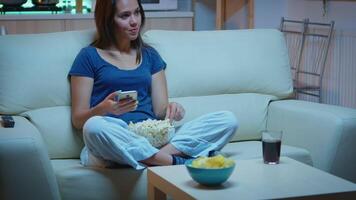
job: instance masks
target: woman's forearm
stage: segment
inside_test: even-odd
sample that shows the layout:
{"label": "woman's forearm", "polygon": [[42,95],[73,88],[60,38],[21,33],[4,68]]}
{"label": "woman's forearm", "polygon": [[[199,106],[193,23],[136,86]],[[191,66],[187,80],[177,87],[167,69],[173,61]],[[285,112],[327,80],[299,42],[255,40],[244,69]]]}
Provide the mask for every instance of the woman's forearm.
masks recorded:
{"label": "woman's forearm", "polygon": [[168,103],[164,105],[159,106],[161,107],[159,108],[154,110],[154,112],[157,118],[160,119],[164,119],[166,116],[166,112],[168,105]]}
{"label": "woman's forearm", "polygon": [[96,106],[90,109],[81,110],[76,112],[72,114],[72,122],[74,127],[78,129],[82,129],[86,121],[90,118],[94,116],[102,116],[106,114],[99,106]]}

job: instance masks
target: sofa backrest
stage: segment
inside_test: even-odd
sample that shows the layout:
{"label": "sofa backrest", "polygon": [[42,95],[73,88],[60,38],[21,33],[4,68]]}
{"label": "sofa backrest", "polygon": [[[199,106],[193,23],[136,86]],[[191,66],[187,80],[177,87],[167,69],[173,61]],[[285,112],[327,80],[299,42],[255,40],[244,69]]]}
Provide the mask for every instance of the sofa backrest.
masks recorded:
{"label": "sofa backrest", "polygon": [[166,62],[167,66],[166,72],[169,95],[173,100],[182,104],[186,109],[186,114],[182,122],[186,122],[207,113],[220,110],[228,110],[234,113],[239,122],[239,128],[231,141],[252,140],[257,140],[261,138],[261,131],[266,128],[267,111],[268,103],[272,100],[284,98],[290,95],[292,91],[292,81],[288,53],[283,34],[277,30],[271,29],[253,29],[247,30],[201,31],[176,31],[150,30],[145,33],[143,39],[157,50]]}
{"label": "sofa backrest", "polygon": [[75,31],[67,32],[20,35],[10,35],[0,36],[0,113],[16,114],[35,109],[47,107],[70,105],[70,90],[67,75],[75,57],[81,48],[88,45],[92,40],[94,35],[94,31]]}
{"label": "sofa backrest", "polygon": [[157,49],[163,58],[167,63],[167,68],[166,72],[170,97],[179,97],[222,94],[251,93],[258,93],[276,96],[278,98],[284,98],[290,95],[293,89],[288,56],[283,34],[276,30],[270,29],[253,29],[249,30],[200,31],[175,31],[153,30],[145,32],[143,39],[150,45]]}

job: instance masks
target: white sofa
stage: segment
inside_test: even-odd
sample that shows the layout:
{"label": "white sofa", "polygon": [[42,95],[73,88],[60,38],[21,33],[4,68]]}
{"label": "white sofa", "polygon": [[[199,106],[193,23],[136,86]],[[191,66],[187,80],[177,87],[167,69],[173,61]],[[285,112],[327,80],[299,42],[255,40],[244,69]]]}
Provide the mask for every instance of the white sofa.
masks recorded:
{"label": "white sofa", "polygon": [[[150,31],[145,33],[144,38],[148,43],[157,49],[168,64],[166,71],[170,98],[184,105],[186,109],[186,117],[178,125],[202,114],[218,110],[228,110],[233,112],[238,119],[240,126],[235,136],[223,151],[235,159],[244,159],[261,157],[261,131],[265,129],[272,130],[280,130],[284,131],[282,154],[354,182],[356,182],[356,110],[334,106],[288,99],[293,90],[287,51],[283,36],[278,30],[246,30],[185,32],[171,31]],[[67,75],[75,56],[81,48],[89,44],[93,37],[93,31],[79,31],[29,35],[9,35],[0,37],[0,114],[9,114],[14,116],[16,123],[15,128],[0,128],[0,171],[1,199],[146,199],[146,170],[138,171],[125,167],[112,169],[90,168],[81,166],[78,157],[83,144],[80,131],[72,128],[70,116],[70,90]]]}

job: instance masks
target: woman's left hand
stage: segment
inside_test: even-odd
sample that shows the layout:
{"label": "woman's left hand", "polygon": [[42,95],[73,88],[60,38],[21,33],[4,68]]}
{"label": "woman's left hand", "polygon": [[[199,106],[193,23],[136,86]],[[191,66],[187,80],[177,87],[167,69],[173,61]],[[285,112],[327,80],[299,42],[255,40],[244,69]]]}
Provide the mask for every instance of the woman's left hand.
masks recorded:
{"label": "woman's left hand", "polygon": [[173,119],[175,121],[179,121],[184,118],[185,112],[185,111],[182,105],[178,103],[174,102],[170,102],[168,106],[167,107],[166,112],[166,116],[165,118],[170,120],[172,123]]}

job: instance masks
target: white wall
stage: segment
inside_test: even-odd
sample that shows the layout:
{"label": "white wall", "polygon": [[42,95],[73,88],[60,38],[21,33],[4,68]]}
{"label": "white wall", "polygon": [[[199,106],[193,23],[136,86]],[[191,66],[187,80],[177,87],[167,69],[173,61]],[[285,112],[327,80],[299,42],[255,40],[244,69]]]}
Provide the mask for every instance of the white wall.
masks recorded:
{"label": "white wall", "polygon": [[356,1],[328,1],[327,6],[327,12],[325,16],[323,16],[323,5],[322,0],[255,0],[255,28],[275,28],[279,27],[280,20],[282,16],[291,18],[296,19],[301,19],[308,18],[312,21],[325,22],[335,21],[335,27],[337,30],[341,30],[349,32],[356,32]]}
{"label": "white wall", "polygon": [[[254,13],[255,19],[254,23],[256,28],[278,28],[282,16],[298,19],[310,18],[311,21],[328,22],[334,19],[337,30],[350,31],[356,31],[356,1],[328,1],[327,12],[325,16],[323,16],[323,7],[322,0],[255,0],[255,8]],[[196,30],[211,30],[215,29],[215,1],[211,0],[196,0],[196,4],[195,8],[196,14],[195,22],[196,26]],[[239,10],[234,9],[239,5],[238,1],[230,0],[227,3],[227,20],[225,26],[226,29],[231,29],[244,28],[247,23],[247,9],[243,8]],[[186,3],[187,0],[178,0]]]}
{"label": "white wall", "polygon": [[287,9],[288,5],[288,0],[255,0],[254,19],[254,24],[256,28],[279,28],[281,17],[286,16],[288,11]]}

